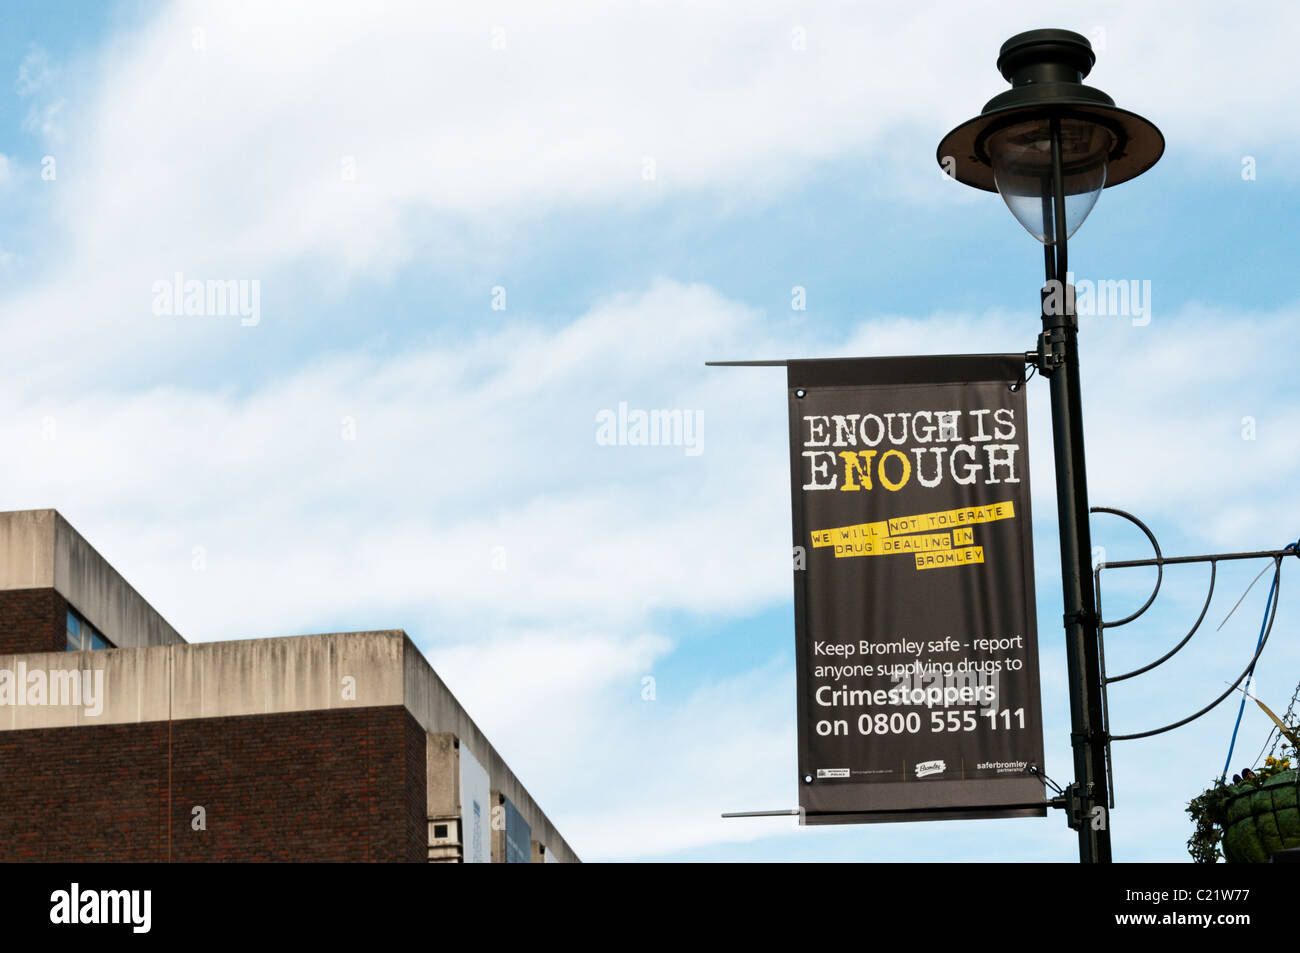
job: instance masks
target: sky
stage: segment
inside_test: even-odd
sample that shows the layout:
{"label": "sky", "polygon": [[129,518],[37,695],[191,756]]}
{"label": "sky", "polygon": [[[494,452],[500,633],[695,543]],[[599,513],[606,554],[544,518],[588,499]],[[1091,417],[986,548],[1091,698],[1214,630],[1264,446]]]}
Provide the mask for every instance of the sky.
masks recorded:
{"label": "sky", "polygon": [[[1294,331],[1300,311],[1292,275],[1300,181],[1299,76],[1289,65],[1300,12],[1293,4],[1127,3],[595,2],[49,3],[0,7],[0,509],[57,508],[190,641],[404,628],[584,860],[711,861],[1074,860],[1077,843],[1058,812],[1044,819],[799,828],[791,818],[721,819],[720,813],[796,805],[794,646],[785,385],[781,369],[705,368],[704,361],[1029,350],[1036,344],[1043,253],[997,198],[947,180],[934,159],[939,139],[1007,86],[993,66],[1002,40],[1025,29],[1062,26],[1090,37],[1099,59],[1088,81],[1162,128],[1168,149],[1150,173],[1105,192],[1069,247],[1075,279],[1136,281],[1143,313],[1081,316],[1082,374],[1091,502],[1137,513],[1170,555],[1272,549],[1300,538]],[[1185,804],[1221,771],[1237,709],[1233,701],[1183,729],[1115,747],[1114,853],[1118,860],[1187,861]],[[1166,666],[1110,692],[1112,730],[1139,731],[1180,719],[1222,692],[1250,660],[1268,588],[1264,579],[1220,631],[1215,628],[1264,563],[1225,565],[1203,635]],[[1064,784],[1071,772],[1047,385],[1036,379],[1028,387],[1046,773]],[[1205,566],[1170,569],[1155,609],[1106,640],[1115,672],[1163,655],[1194,622],[1204,596]],[[1284,566],[1277,626],[1257,673],[1256,694],[1281,711],[1300,677],[1295,571]],[[702,422],[696,447],[603,445],[597,419],[620,407],[679,410]],[[243,311],[197,315],[169,305],[176,279],[237,283]],[[1142,536],[1113,517],[1095,517],[1092,536],[1108,560],[1147,557]],[[1104,573],[1107,616],[1138,607],[1153,581],[1147,570]],[[1271,726],[1248,709],[1233,766],[1251,765]]]}

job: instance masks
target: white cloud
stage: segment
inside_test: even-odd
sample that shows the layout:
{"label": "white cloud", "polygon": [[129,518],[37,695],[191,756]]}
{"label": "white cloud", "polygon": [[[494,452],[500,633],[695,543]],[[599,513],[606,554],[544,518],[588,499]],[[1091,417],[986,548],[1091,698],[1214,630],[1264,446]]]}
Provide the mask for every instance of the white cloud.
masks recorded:
{"label": "white cloud", "polygon": [[19,66],[14,86],[15,91],[22,97],[28,97],[45,90],[57,75],[57,70],[52,66],[47,50],[36,44],[32,44]]}
{"label": "white cloud", "polygon": [[47,52],[42,46],[32,44],[18,69],[14,88],[19,97],[29,100],[28,109],[23,122],[24,131],[39,137],[50,145],[62,145],[65,140],[65,132],[62,120],[67,101],[56,92],[59,79],[59,69],[53,65]]}
{"label": "white cloud", "polygon": [[573,793],[587,792],[588,797],[570,821],[574,842],[586,844],[593,860],[662,855],[703,845],[754,840],[777,832],[794,833],[797,822],[766,819],[721,819],[721,812],[790,808],[794,799],[793,669],[783,663],[738,667],[736,674],[697,688],[685,697],[673,698],[674,683],[663,678],[659,685],[660,698],[654,702],[632,701],[610,709],[602,731],[592,733],[592,770],[582,773]]}
{"label": "white cloud", "polygon": [[63,122],[66,100],[57,99],[39,106],[33,106],[29,111],[23,123],[23,130],[40,137],[50,144],[57,145],[63,144],[66,138]]}
{"label": "white cloud", "polygon": [[[525,620],[565,618],[578,605],[606,620],[636,621],[657,605],[700,610],[738,608],[784,577],[785,560],[764,553],[758,539],[781,528],[785,510],[761,502],[782,499],[781,428],[751,443],[766,415],[781,414],[781,389],[705,371],[702,361],[758,327],[756,317],[705,288],[663,283],[635,298],[615,298],[552,334],[512,327],[449,350],[412,351],[397,357],[339,356],[241,396],[188,388],[23,399],[11,391],[4,437],[24,451],[8,475],[9,501],[62,506],[74,521],[113,537],[147,514],[168,514],[140,553],[163,575],[177,609],[158,600],[183,630],[198,635],[233,635],[246,628],[248,604],[231,616],[224,591],[247,590],[291,565],[294,597],[270,599],[263,621],[290,626],[350,604],[359,569],[370,597],[382,605],[431,607],[444,614],[494,611]],[[619,404],[702,413],[706,422],[703,454],[690,457],[683,447],[597,446],[596,415]],[[272,524],[294,527],[288,548],[248,545]],[[747,502],[767,514],[736,531],[727,512]],[[196,576],[189,566],[193,546],[205,548],[207,572]],[[492,553],[502,548],[507,570],[491,571]],[[735,467],[706,464],[735,452]],[[737,405],[736,394],[757,398]]]}
{"label": "white cloud", "polygon": [[[482,253],[487,236],[545,239],[545,215],[576,208],[638,208],[673,195],[766,202],[835,159],[863,161],[863,187],[945,203],[956,199],[932,163],[934,143],[1005,84],[992,67],[998,44],[1018,27],[1044,19],[1040,3],[1003,6],[995,18],[976,7],[830,4],[797,11],[772,0],[747,5],[743,16],[723,1],[610,8],[594,1],[542,6],[522,1],[485,4],[175,3],[68,74],[77,77],[74,101],[38,52],[24,64],[18,87],[48,95],[29,121],[52,136],[63,136],[52,220],[62,225],[44,281],[0,305],[5,338],[21,348],[84,341],[97,362],[210,344],[160,335],[146,312],[151,282],[178,270],[200,277],[266,279],[295,262],[321,262],[340,275],[386,275],[412,259]],[[1241,154],[1259,155],[1264,175],[1286,174],[1298,141],[1289,106],[1300,93],[1300,79],[1273,66],[1286,60],[1300,11],[1288,4],[1246,16],[1208,4],[1168,7],[1111,3],[1064,22],[1104,40],[1095,82],[1164,126],[1175,161],[1196,157],[1222,165],[1231,178]],[[806,30],[807,50],[793,48],[793,29]],[[642,179],[645,158],[655,159],[655,181]],[[499,27],[506,48],[492,48]]]}

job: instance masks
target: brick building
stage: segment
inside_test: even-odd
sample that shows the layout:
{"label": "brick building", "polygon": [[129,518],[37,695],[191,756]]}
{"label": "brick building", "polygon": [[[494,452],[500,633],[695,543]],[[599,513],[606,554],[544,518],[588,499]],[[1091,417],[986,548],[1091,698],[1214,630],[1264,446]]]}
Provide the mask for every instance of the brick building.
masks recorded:
{"label": "brick building", "polygon": [[403,631],[376,631],[188,644],[55,510],[0,512],[0,861],[412,861],[575,862],[579,859]]}

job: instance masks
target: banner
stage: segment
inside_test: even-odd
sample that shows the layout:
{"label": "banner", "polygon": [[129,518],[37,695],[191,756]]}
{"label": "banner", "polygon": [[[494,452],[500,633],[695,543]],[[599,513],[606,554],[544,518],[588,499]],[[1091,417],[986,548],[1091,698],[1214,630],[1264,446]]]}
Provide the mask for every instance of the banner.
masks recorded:
{"label": "banner", "polygon": [[531,863],[531,827],[511,801],[503,796],[504,817],[505,863]]}
{"label": "banner", "polygon": [[463,863],[491,863],[491,846],[489,837],[490,779],[487,771],[474,756],[463,740],[458,746],[460,769],[460,802],[462,826]]}
{"label": "banner", "polygon": [[800,361],[788,362],[797,644],[799,802],[807,824],[1046,815],[1043,783],[1025,769],[1044,766],[1035,614],[1025,399],[1023,354]]}

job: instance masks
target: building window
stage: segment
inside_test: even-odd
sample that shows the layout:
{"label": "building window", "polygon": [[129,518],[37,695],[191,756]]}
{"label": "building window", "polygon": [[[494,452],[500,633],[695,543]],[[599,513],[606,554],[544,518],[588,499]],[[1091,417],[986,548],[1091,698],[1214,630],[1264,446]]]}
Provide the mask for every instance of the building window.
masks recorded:
{"label": "building window", "polygon": [[73,609],[69,608],[67,615],[66,640],[66,651],[73,651],[91,650],[113,648],[112,644],[86,620]]}

